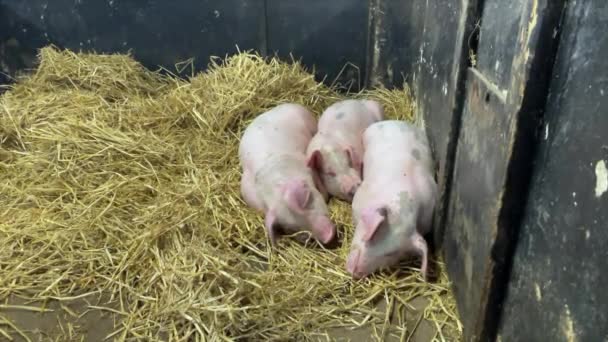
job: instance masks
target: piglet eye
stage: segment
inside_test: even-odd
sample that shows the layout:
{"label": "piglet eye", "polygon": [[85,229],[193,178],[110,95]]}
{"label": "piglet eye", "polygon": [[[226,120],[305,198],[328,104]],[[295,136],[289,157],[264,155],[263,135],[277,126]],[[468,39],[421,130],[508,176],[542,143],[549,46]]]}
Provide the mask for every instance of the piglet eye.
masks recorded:
{"label": "piglet eye", "polygon": [[314,199],[312,195],[310,195],[306,203],[304,204],[303,208],[305,209],[309,209],[313,203]]}
{"label": "piglet eye", "polygon": [[354,164],[352,156],[350,150],[347,150],[346,152],[346,156],[349,167],[352,168],[354,167]]}
{"label": "piglet eye", "polygon": [[397,251],[392,251],[394,252],[389,252],[384,254],[385,257],[389,257],[390,258],[395,257],[400,253]]}

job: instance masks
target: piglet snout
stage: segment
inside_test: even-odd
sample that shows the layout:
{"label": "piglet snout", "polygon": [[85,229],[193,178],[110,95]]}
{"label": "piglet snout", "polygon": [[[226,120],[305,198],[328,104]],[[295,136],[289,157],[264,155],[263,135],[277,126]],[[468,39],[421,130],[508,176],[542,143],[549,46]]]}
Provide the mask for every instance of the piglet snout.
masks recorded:
{"label": "piglet snout", "polygon": [[341,187],[343,192],[348,198],[351,202],[353,198],[359,187],[361,183],[361,179],[357,177],[352,177],[346,176],[342,178],[342,185]]}
{"label": "piglet snout", "polygon": [[360,251],[357,249],[353,249],[355,250],[352,250],[347,259],[346,268],[348,273],[352,274],[353,279],[357,280],[362,278],[366,275],[358,269],[359,260],[360,256]]}
{"label": "piglet snout", "polygon": [[316,219],[312,226],[312,233],[315,238],[324,244],[331,242],[335,238],[336,232],[335,227],[327,217],[321,217]]}

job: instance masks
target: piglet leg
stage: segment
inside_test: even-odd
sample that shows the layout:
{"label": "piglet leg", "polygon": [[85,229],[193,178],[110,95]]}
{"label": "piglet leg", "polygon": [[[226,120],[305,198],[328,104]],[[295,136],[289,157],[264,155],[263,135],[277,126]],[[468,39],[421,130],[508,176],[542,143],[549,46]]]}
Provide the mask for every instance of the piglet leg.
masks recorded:
{"label": "piglet leg", "polygon": [[428,255],[428,251],[427,244],[423,236],[416,232],[412,237],[412,243],[415,250],[421,257],[422,259],[421,267],[421,271],[423,279],[427,280],[427,273]]}
{"label": "piglet leg", "polygon": [[276,216],[274,212],[275,211],[269,210],[265,215],[265,226],[267,230],[270,241],[272,246],[277,247],[278,231],[276,223]]}

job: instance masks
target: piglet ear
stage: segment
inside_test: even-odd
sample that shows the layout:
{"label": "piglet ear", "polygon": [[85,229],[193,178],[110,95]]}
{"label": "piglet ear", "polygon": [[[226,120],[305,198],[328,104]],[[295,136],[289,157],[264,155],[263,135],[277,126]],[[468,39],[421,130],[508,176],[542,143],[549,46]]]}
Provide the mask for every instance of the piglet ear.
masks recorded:
{"label": "piglet ear", "polygon": [[362,240],[367,241],[371,240],[381,224],[385,221],[387,217],[388,211],[385,207],[381,207],[376,209],[372,208],[367,209],[363,211],[361,218],[361,222],[364,229]]}
{"label": "piglet ear", "polygon": [[326,188],[319,175],[317,172],[312,172],[312,175],[314,183],[317,189],[321,194],[325,202],[327,202],[329,198],[329,195]]}
{"label": "piglet ear", "polygon": [[273,210],[266,212],[265,219],[265,226],[268,232],[269,238],[272,245],[272,246],[276,246],[276,244],[278,236],[278,225],[276,221],[276,215]]}
{"label": "piglet ear", "polygon": [[345,150],[345,151],[350,162],[350,166],[360,172],[362,171],[362,163],[361,159],[357,153],[356,153],[352,147],[353,146],[348,146]]}
{"label": "piglet ear", "polygon": [[308,157],[307,164],[308,167],[314,170],[319,171],[322,169],[322,156],[319,150],[314,150],[310,156]]}
{"label": "piglet ear", "polygon": [[287,206],[291,209],[297,212],[304,210],[307,206],[311,196],[311,192],[308,186],[305,182],[296,181],[286,184],[285,191],[285,198]]}
{"label": "piglet ear", "polygon": [[322,156],[319,150],[315,150],[309,157],[307,161],[307,166],[312,170],[312,174],[315,185],[320,192],[323,196],[324,200],[327,202],[328,198],[328,194],[324,184],[320,178],[320,174],[319,174],[322,170]]}

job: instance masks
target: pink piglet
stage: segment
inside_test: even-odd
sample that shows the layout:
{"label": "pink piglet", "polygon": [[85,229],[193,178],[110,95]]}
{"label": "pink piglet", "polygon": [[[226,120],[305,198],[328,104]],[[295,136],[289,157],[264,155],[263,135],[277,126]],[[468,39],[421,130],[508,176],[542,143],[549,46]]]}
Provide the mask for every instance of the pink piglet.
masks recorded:
{"label": "pink piglet", "polygon": [[353,217],[356,228],[346,266],[347,270],[355,278],[362,278],[382,268],[393,266],[409,253],[419,255],[422,259],[421,272],[426,279],[428,257],[427,244],[423,236],[430,231],[434,209],[437,198],[437,186],[433,176],[433,167],[429,145],[423,130],[402,121],[389,120],[373,124],[365,131],[363,140],[365,149],[364,162],[364,179],[353,199]]}
{"label": "pink piglet", "polygon": [[378,102],[371,100],[350,100],[338,101],[323,112],[319,121],[318,131],[310,143],[307,150],[308,165],[319,174],[322,184],[330,195],[346,201],[351,202],[355,193],[361,182],[361,175],[363,164],[363,149],[362,136],[365,129],[374,123],[383,119],[383,109]]}
{"label": "pink piglet", "polygon": [[313,116],[305,107],[295,104],[282,104],[256,117],[246,129],[242,137],[239,148],[239,156],[243,171],[241,182],[241,191],[243,198],[248,205],[265,214],[265,225],[272,243],[276,244],[279,233],[294,233],[302,230],[309,231],[315,238],[323,243],[329,243],[335,236],[335,228],[328,216],[326,201],[326,194],[319,190],[320,184],[319,178],[306,164],[306,148],[316,131],[317,125]]}

